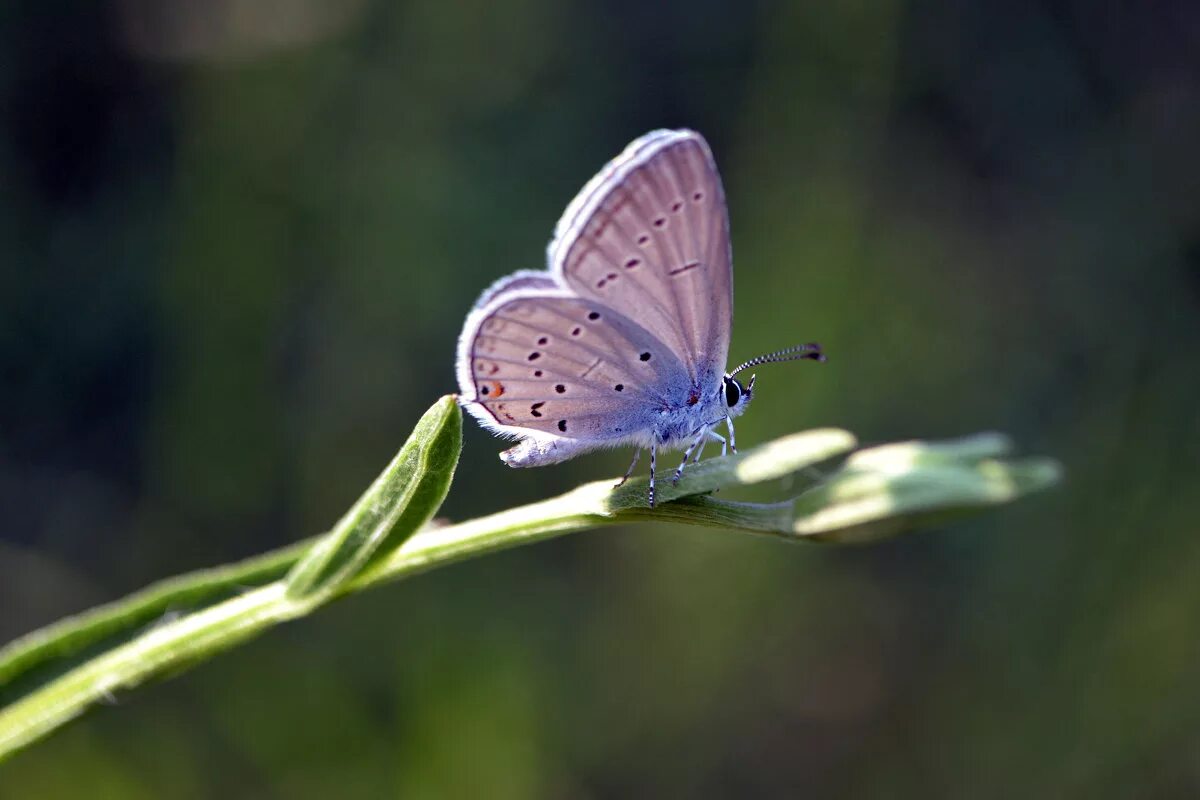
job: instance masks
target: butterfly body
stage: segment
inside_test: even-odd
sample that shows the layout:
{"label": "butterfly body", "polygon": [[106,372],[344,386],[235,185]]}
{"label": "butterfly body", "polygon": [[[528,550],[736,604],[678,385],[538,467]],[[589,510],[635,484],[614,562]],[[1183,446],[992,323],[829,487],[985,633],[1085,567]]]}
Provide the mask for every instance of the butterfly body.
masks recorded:
{"label": "butterfly body", "polygon": [[732,447],[732,418],[744,410],[752,394],[725,371],[732,321],[732,261],[723,187],[707,144],[699,134],[685,130],[659,130],[637,139],[590,181],[567,208],[548,247],[548,271],[520,271],[496,282],[483,293],[466,320],[458,346],[457,370],[461,404],[489,430],[521,441],[500,456],[511,467],[533,467],[561,462],[588,451],[625,445],[651,450],[651,504],[657,451],[686,448],[685,460],[708,440],[725,441],[713,428],[726,422]]}

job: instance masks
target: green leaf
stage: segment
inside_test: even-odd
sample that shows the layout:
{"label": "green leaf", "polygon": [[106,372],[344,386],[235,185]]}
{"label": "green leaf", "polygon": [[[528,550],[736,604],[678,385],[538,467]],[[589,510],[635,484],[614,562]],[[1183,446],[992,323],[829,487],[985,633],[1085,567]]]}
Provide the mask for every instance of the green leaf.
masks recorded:
{"label": "green leaf", "polygon": [[287,576],[287,594],[290,599],[322,602],[343,589],[346,582],[360,573],[375,559],[385,558],[428,521],[440,507],[449,489],[461,450],[462,418],[454,396],[445,396],[427,411],[392,462],[329,533],[319,539]]}
{"label": "green leaf", "polygon": [[797,499],[792,533],[809,539],[838,542],[864,542],[892,536],[915,527],[931,526],[966,513],[1007,502],[1057,483],[1062,471],[1055,461],[1043,458],[1004,460],[998,457],[1011,451],[1011,442],[1001,434],[987,433],[942,443],[912,442],[886,445],[854,453],[838,472]]}

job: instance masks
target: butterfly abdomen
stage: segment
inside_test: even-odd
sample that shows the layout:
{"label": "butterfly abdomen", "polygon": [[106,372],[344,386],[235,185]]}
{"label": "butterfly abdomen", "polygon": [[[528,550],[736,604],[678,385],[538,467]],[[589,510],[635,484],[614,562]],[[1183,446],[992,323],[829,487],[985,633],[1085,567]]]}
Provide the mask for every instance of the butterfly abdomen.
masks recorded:
{"label": "butterfly abdomen", "polygon": [[579,441],[567,439],[543,439],[527,438],[514,447],[500,453],[501,460],[510,467],[518,468],[544,466],[568,460],[595,447]]}

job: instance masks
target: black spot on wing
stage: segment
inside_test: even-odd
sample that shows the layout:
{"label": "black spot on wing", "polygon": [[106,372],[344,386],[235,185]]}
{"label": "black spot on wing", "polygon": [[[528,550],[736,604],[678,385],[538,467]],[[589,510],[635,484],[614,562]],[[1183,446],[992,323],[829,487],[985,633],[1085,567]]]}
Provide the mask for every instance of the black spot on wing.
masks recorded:
{"label": "black spot on wing", "polygon": [[699,267],[703,266],[702,262],[695,261],[687,263],[680,267],[668,271],[668,275],[675,276]]}

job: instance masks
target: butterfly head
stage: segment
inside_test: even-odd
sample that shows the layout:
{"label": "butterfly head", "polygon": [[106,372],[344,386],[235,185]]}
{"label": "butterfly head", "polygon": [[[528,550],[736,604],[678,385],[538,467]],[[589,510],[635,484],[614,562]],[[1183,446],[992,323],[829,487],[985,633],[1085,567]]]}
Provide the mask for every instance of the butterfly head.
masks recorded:
{"label": "butterfly head", "polygon": [[724,376],[722,389],[726,406],[726,412],[729,417],[736,417],[744,411],[751,401],[756,376],[752,375],[748,384],[744,386],[731,374]]}

